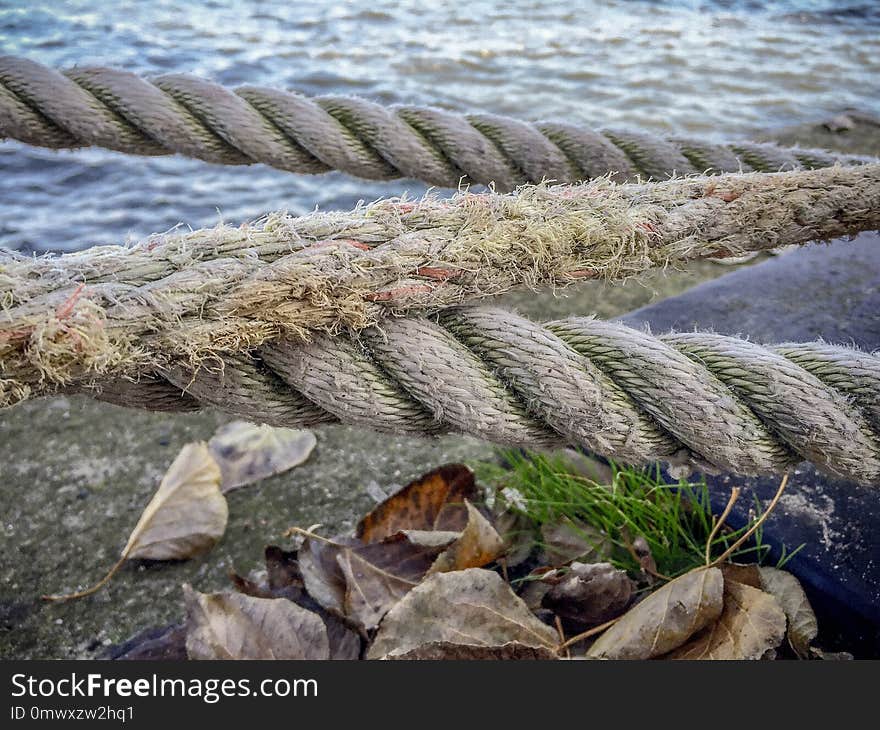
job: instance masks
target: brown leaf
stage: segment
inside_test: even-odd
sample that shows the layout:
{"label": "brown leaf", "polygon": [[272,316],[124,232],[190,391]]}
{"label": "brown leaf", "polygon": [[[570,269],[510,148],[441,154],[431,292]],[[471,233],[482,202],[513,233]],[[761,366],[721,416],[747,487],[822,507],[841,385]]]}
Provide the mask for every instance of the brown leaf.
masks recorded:
{"label": "brown leaf", "polygon": [[587,563],[598,562],[608,558],[610,553],[610,542],[608,537],[594,527],[585,523],[572,521],[568,517],[554,523],[544,523],[541,528],[543,550],[539,559],[543,564],[558,567],[576,560]]}
{"label": "brown leaf", "polygon": [[467,499],[473,501],[477,492],[473,474],[466,466],[454,464],[440,467],[424,475],[381,503],[359,522],[355,535],[366,543],[378,542],[403,530],[417,530],[462,531],[467,523],[467,512],[463,502]]}
{"label": "brown leaf", "polygon": [[218,429],[207,444],[222,471],[222,489],[224,493],[236,488],[247,485],[286,471],[305,462],[316,445],[316,438],[311,431],[259,425],[241,420],[228,423]]}
{"label": "brown leaf", "polygon": [[559,658],[554,650],[543,647],[529,646],[515,642],[510,642],[500,646],[483,646],[449,643],[451,642],[431,642],[420,646],[403,654],[387,655],[386,659],[401,660],[555,660]]}
{"label": "brown leaf", "polygon": [[504,552],[504,543],[490,523],[470,502],[465,501],[469,521],[461,533],[436,559],[427,573],[446,572],[484,566],[499,557]]}
{"label": "brown leaf", "polygon": [[503,549],[502,541],[483,515],[465,500],[468,521],[463,532],[412,530],[401,531],[378,542],[364,545],[352,540],[335,548],[336,569],[328,563],[333,547],[324,546],[321,550],[326,557],[323,561],[302,563],[308,586],[315,570],[324,571],[325,575],[319,582],[319,591],[331,597],[332,607],[367,631],[376,628],[384,615],[428,574],[483,566],[496,558]]}
{"label": "brown leaf", "polygon": [[756,588],[761,589],[762,585],[759,567],[757,564],[740,564],[731,562],[727,562],[718,566],[724,577],[725,581],[730,580]]}
{"label": "brown leaf", "polygon": [[385,616],[367,657],[374,659],[403,655],[438,642],[477,647],[501,647],[512,642],[531,647],[555,650],[558,639],[555,631],[538,620],[496,572],[473,568],[466,570],[431,575],[413,589]]}
{"label": "brown leaf", "polygon": [[341,548],[348,544],[360,544],[360,541],[346,538],[338,538],[333,541],[326,541],[316,538],[307,538],[298,552],[298,563],[306,589],[310,596],[327,610],[340,615],[344,615],[344,604],[346,588],[346,579],[336,559]]}
{"label": "brown leaf", "polygon": [[368,631],[377,627],[383,616],[419,582],[428,571],[442,548],[434,546],[425,547],[412,544],[402,532],[379,543],[352,548],[341,548],[336,559],[346,583],[342,606],[343,614]]}
{"label": "brown leaf", "polygon": [[693,639],[670,654],[668,659],[711,660],[758,660],[777,647],[784,637],[786,622],[785,615],[777,600],[766,592],[732,580],[724,582],[723,598],[724,608],[719,618]]}
{"label": "brown leaf", "polygon": [[360,636],[340,617],[326,610],[307,593],[298,572],[294,574],[285,573],[273,575],[272,562],[279,560],[290,561],[293,554],[270,545],[266,548],[267,562],[267,582],[261,583],[242,577],[234,573],[230,576],[237,591],[249,596],[260,598],[282,598],[292,601],[301,607],[318,615],[324,622],[327,632],[331,660],[342,659],[350,660],[359,658],[362,646]]}
{"label": "brown leaf", "polygon": [[298,560],[296,551],[286,551],[277,546],[271,545],[265,547],[264,553],[267,575],[267,581],[270,588],[277,589],[285,588],[294,585],[303,587],[303,579]]}
{"label": "brown leaf", "polygon": [[530,579],[523,582],[519,590],[519,595],[530,610],[537,614],[545,610],[542,605],[544,597],[549,591],[552,586],[547,580],[536,580]]}
{"label": "brown leaf", "polygon": [[575,561],[561,578],[553,579],[554,583],[543,597],[542,606],[552,611],[561,618],[588,625],[597,625],[608,621],[624,612],[632,600],[633,584],[626,572],[615,568],[609,563],[586,564]]}
{"label": "brown leaf", "polygon": [[241,575],[233,571],[229,573],[230,580],[237,592],[253,597],[264,598],[274,598],[281,597],[278,593],[270,588],[266,585]]}
{"label": "brown leaf", "polygon": [[323,616],[327,631],[331,660],[357,660],[361,658],[362,644],[361,637],[338,618],[328,614]]}
{"label": "brown leaf", "polygon": [[328,659],[330,654],[326,626],[318,615],[282,598],[274,599],[256,598],[237,593],[202,594],[185,585],[184,594],[187,611],[187,653],[190,659]]}
{"label": "brown leaf", "polygon": [[601,635],[588,651],[590,657],[608,659],[648,659],[665,654],[680,646],[698,631],[716,620],[722,611],[723,578],[721,571],[716,568],[701,568],[689,572],[664,585],[632,608],[615,624]]}
{"label": "brown leaf", "polygon": [[446,534],[441,541],[428,539],[429,533],[418,532],[412,533],[400,532],[378,543],[366,545],[353,538],[337,538],[332,541],[323,541],[311,538],[304,543],[299,553],[299,565],[307,591],[320,605],[331,612],[348,618],[365,630],[375,628],[381,618],[399,599],[422,579],[442,551],[449,545],[449,541],[459,538],[457,533]]}
{"label": "brown leaf", "polygon": [[789,572],[769,567],[760,567],[761,587],[777,599],[787,617],[787,638],[792,648],[799,657],[807,659],[810,655],[810,646],[818,633],[818,624],[815,614],[803,589],[797,578]]}

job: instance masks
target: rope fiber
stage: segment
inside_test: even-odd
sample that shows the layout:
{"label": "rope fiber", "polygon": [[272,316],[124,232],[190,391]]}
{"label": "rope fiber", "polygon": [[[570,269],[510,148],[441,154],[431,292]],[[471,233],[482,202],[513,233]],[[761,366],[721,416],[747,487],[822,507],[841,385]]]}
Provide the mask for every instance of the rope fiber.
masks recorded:
{"label": "rope fiber", "polygon": [[771,174],[754,173],[676,179],[659,183],[619,185],[605,179],[575,186],[523,187],[514,194],[459,194],[450,199],[387,200],[347,213],[314,213],[298,218],[272,216],[261,227],[221,228],[151,238],[133,247],[97,247],[79,253],[33,258],[0,250],[0,407],[50,391],[69,382],[104,377],[137,377],[183,362],[190,365],[249,350],[281,337],[310,338],[315,331],[334,333],[379,325],[390,316],[442,309],[497,295],[518,286],[561,286],[587,278],[619,279],[698,258],[735,256],[783,245],[830,239],[880,227],[880,164]]}
{"label": "rope fiber", "polygon": [[766,348],[739,338],[705,333],[673,333],[657,336],[619,324],[577,317],[540,325],[508,311],[489,307],[450,308],[438,316],[393,318],[351,337],[316,333],[309,342],[287,336],[266,343],[249,356],[228,356],[194,369],[178,365],[136,381],[105,380],[67,387],[121,405],[167,410],[192,410],[203,405],[272,425],[297,427],[336,422],[414,436],[459,432],[500,444],[531,446],[577,445],[628,464],[645,464],[660,460],[676,466],[749,475],[782,471],[805,459],[827,472],[868,485],[880,478],[880,357],[851,348],[818,343],[785,344]]}
{"label": "rope fiber", "polygon": [[230,89],[190,75],[170,74],[145,79],[126,71],[102,67],[77,67],[60,72],[26,58],[0,57],[0,137],[51,148],[101,147],[134,155],[180,154],[213,163],[237,165],[261,163],[288,171],[310,174],[339,170],[360,178],[383,180],[412,177],[435,186],[456,188],[463,184],[492,184],[501,192],[547,180],[565,184],[613,174],[616,180],[665,179],[673,175],[750,171],[771,172],[866,162],[869,158],[764,143],[738,142],[720,145],[683,137],[666,138],[641,132],[611,129],[597,131],[566,122],[529,123],[493,114],[459,114],[434,108],[403,105],[387,108],[364,99],[339,96],[306,97],[294,92],[251,86]]}

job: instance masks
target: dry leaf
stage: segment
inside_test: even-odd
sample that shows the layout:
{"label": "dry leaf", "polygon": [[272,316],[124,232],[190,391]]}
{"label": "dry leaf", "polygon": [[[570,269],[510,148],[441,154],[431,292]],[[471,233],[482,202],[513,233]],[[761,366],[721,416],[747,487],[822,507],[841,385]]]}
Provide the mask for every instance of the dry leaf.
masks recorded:
{"label": "dry leaf", "polygon": [[[425,547],[431,547],[439,549],[447,548],[449,546],[461,537],[461,533],[457,532],[447,531],[405,530],[397,534],[405,537],[407,541],[416,546]],[[388,540],[397,537],[393,536]]]}
{"label": "dry leaf", "polygon": [[499,646],[480,646],[442,642],[432,642],[418,647],[406,653],[390,655],[384,658],[398,660],[555,660],[559,658],[554,650],[543,647],[529,646],[516,642],[512,642]]}
{"label": "dry leaf", "polygon": [[277,546],[269,545],[264,549],[268,586],[273,589],[280,589],[292,586],[303,586],[303,580],[297,557],[297,551],[286,551]]}
{"label": "dry leaf", "polygon": [[456,533],[445,534],[439,542],[426,539],[426,534],[418,531],[413,534],[400,532],[378,543],[366,545],[354,538],[338,538],[328,542],[310,537],[299,551],[299,565],[307,592],[325,609],[340,616],[345,616],[365,630],[374,629],[383,615],[404,595],[423,578],[440,553],[454,540],[460,536]]}
{"label": "dry leaf", "polygon": [[587,625],[597,625],[608,621],[624,612],[632,600],[633,583],[624,571],[614,568],[611,564],[605,563],[585,564],[574,561],[566,573],[560,577],[554,575],[544,580],[554,583],[542,598],[541,605],[561,618]]}
{"label": "dry leaf", "polygon": [[718,566],[724,577],[725,581],[732,580],[759,589],[763,589],[759,567],[757,564],[742,564],[730,562],[725,562]]}
{"label": "dry leaf", "polygon": [[482,566],[496,558],[504,550],[501,539],[480,512],[465,500],[465,508],[468,521],[462,533],[443,531],[407,530],[396,533],[378,542],[365,545],[350,539],[345,542],[304,545],[301,552],[300,565],[307,589],[325,607],[349,618],[366,631],[376,628],[384,615],[393,606],[428,574]]}
{"label": "dry leaf", "polygon": [[184,594],[187,611],[187,653],[190,659],[326,659],[330,657],[329,643],[325,624],[318,615],[282,598],[274,599],[256,598],[237,593],[202,594],[185,585]]}
{"label": "dry leaf", "polygon": [[439,572],[481,566],[497,558],[503,550],[502,540],[487,519],[467,499],[477,493],[473,475],[465,466],[451,465],[433,471],[410,484],[379,505],[359,523],[356,538],[319,539],[311,537],[305,541],[298,554],[298,567],[307,591],[326,610],[349,619],[366,632],[376,628],[384,615],[429,572]]}
{"label": "dry leaf", "polygon": [[236,488],[250,484],[286,471],[307,461],[316,444],[316,437],[311,431],[260,425],[240,420],[231,422],[219,428],[207,444],[220,467],[222,475],[222,489],[224,493]]}
{"label": "dry leaf", "polygon": [[668,659],[711,660],[759,660],[769,652],[779,646],[785,634],[786,620],[784,612],[776,599],[768,593],[732,580],[724,581],[724,608],[718,620],[709,626],[692,640],[669,655]]}
{"label": "dry leaf", "polygon": [[722,612],[723,576],[718,568],[699,568],[679,577],[663,586],[632,608],[615,624],[601,635],[588,651],[590,657],[608,659],[648,659],[665,654],[679,647],[698,631],[716,620]]}
{"label": "dry leaf", "polygon": [[465,501],[469,521],[461,533],[435,560],[428,573],[446,572],[484,566],[499,557],[504,552],[504,544],[501,538],[485,517],[467,501]]}
{"label": "dry leaf", "polygon": [[415,587],[385,616],[367,657],[374,659],[404,655],[436,642],[477,647],[501,647],[512,642],[531,647],[555,650],[558,639],[555,631],[538,620],[496,572],[476,569],[434,574]]}
{"label": "dry leaf", "polygon": [[382,617],[422,579],[436,559],[442,547],[413,545],[402,532],[379,543],[352,548],[341,548],[336,559],[346,583],[342,606],[343,614],[368,631],[377,627]]}
{"label": "dry leaf", "polygon": [[331,660],[342,659],[351,660],[360,658],[361,648],[361,637],[354,631],[338,616],[327,611],[306,592],[294,553],[284,551],[275,546],[268,546],[265,551],[267,568],[265,583],[260,583],[232,574],[231,578],[236,590],[246,595],[261,598],[284,598],[320,616],[324,623],[327,631]]}
{"label": "dry leaf", "polygon": [[465,499],[473,501],[477,493],[473,473],[465,466],[457,464],[443,466],[424,475],[378,505],[359,522],[356,533],[357,537],[366,543],[378,542],[404,530],[449,531],[461,532],[467,523],[467,513],[464,503]]}
{"label": "dry leaf", "polygon": [[786,571],[768,567],[760,567],[761,587],[774,596],[782,607],[787,619],[787,638],[792,648],[799,657],[808,658],[810,654],[810,646],[818,633],[818,624],[815,614],[799,581],[794,575]]}
{"label": "dry leaf", "polygon": [[539,559],[542,564],[557,567],[567,564],[575,560],[586,563],[600,562],[608,558],[610,553],[610,542],[607,536],[593,526],[580,522],[576,523],[566,517],[558,522],[542,524],[541,530],[543,549]]}
{"label": "dry leaf", "polygon": [[220,471],[205,443],[193,443],[184,447],[167,472],[154,496],[145,509],[122,552],[123,558],[135,558],[155,560],[167,560],[188,558],[210,549],[224,533],[228,517],[228,505],[220,490]]}
{"label": "dry leaf", "polygon": [[220,470],[204,442],[185,445],[163,478],[157,491],[144,510],[117,562],[101,580],[89,589],[67,595],[43,596],[47,600],[65,600],[86,596],[96,591],[108,582],[127,559],[172,560],[190,558],[211,548],[225,532],[228,516],[228,505],[220,489]]}
{"label": "dry leaf", "polygon": [[[521,585],[519,591],[519,596],[530,609],[537,614],[545,610],[542,605],[544,596],[548,593],[551,587],[551,583],[543,579],[534,579],[530,576]],[[554,575],[557,571],[553,569],[549,569],[550,573]],[[544,568],[539,570],[547,571],[548,569]]]}
{"label": "dry leaf", "polygon": [[304,541],[298,552],[298,564],[308,594],[325,609],[339,615],[344,615],[344,605],[346,586],[346,580],[337,560],[341,546],[348,544],[360,544],[360,541],[344,538],[338,538],[334,541],[327,541],[316,538],[309,538]]}

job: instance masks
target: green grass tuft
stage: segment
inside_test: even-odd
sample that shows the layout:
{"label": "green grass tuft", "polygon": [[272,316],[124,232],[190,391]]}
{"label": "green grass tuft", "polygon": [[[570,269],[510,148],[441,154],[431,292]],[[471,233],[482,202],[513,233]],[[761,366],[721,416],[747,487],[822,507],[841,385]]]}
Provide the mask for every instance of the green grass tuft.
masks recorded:
{"label": "green grass tuft", "polygon": [[[523,515],[535,525],[537,534],[541,525],[566,519],[591,525],[605,533],[614,545],[610,562],[624,570],[637,572],[641,567],[630,549],[633,540],[640,536],[645,539],[657,564],[657,573],[672,578],[705,564],[706,548],[713,526],[709,489],[705,481],[691,482],[684,480],[671,484],[664,482],[658,469],[639,469],[612,465],[613,477],[610,484],[600,484],[581,475],[565,458],[510,450],[500,454],[506,465],[484,464],[477,468],[480,479],[499,490],[508,489],[506,502],[512,510]],[[752,538],[729,558],[734,562],[762,563],[772,548],[764,542],[760,526]],[[713,559],[721,555],[751,526],[751,522],[738,530],[722,527],[712,539],[709,554]],[[783,548],[779,567],[790,560],[804,545],[789,553]],[[762,507],[756,498],[755,516],[761,515]]]}

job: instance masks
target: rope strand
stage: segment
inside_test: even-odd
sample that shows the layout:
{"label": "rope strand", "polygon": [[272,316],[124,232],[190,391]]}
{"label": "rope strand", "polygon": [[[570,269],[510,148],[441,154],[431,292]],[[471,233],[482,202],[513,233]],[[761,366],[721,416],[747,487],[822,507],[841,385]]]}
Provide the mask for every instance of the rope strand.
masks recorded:
{"label": "rope strand", "polygon": [[808,343],[763,347],[738,338],[704,333],[673,333],[657,336],[619,324],[586,318],[571,318],[540,325],[507,311],[488,307],[449,309],[438,318],[393,318],[351,337],[316,333],[309,343],[290,337],[267,342],[248,357],[225,357],[192,370],[181,366],[163,371],[165,396],[157,399],[158,381],[150,374],[151,401],[142,400],[142,384],[99,380],[70,387],[68,392],[85,392],[121,405],[170,409],[185,391],[180,410],[192,408],[192,401],[250,419],[292,427],[335,421],[388,432],[419,435],[461,432],[500,444],[523,446],[578,445],[618,461],[639,465],[654,462],[748,475],[784,471],[799,461],[809,460],[825,471],[866,485],[880,480],[880,436],[875,419],[880,383],[880,357],[847,347]]}
{"label": "rope strand", "polygon": [[148,80],[126,71],[101,67],[78,67],[60,72],[25,58],[0,57],[0,137],[51,148],[101,147],[135,155],[179,154],[214,163],[236,165],[259,163],[307,175],[339,170],[364,179],[414,178],[435,186],[456,188],[463,184],[493,184],[498,191],[509,191],[522,184],[552,180],[558,183],[578,182],[614,173],[616,180],[665,179],[673,175],[751,171],[771,172],[866,162],[869,158],[766,144],[741,143],[721,144],[618,130],[592,130],[561,122],[526,123],[512,118],[486,114],[458,114],[434,108],[406,106],[384,107],[364,99],[334,96],[308,98],[296,93],[252,86],[231,89],[185,74],[167,74]]}
{"label": "rope strand", "polygon": [[132,378],[183,363],[189,365],[251,350],[278,338],[308,339],[316,331],[361,330],[381,323],[390,316],[445,308],[495,296],[518,286],[562,286],[587,278],[624,279],[654,267],[677,266],[696,258],[736,256],[781,245],[829,239],[880,227],[880,166],[876,165],[769,174],[758,173],[677,179],[661,183],[617,185],[605,179],[576,186],[524,187],[515,194],[460,194],[451,199],[388,200],[348,213],[312,214],[298,218],[273,216],[258,228],[205,230],[150,239],[134,247],[101,247],[74,254],[30,258],[0,250],[0,407],[70,382],[99,376]]}

